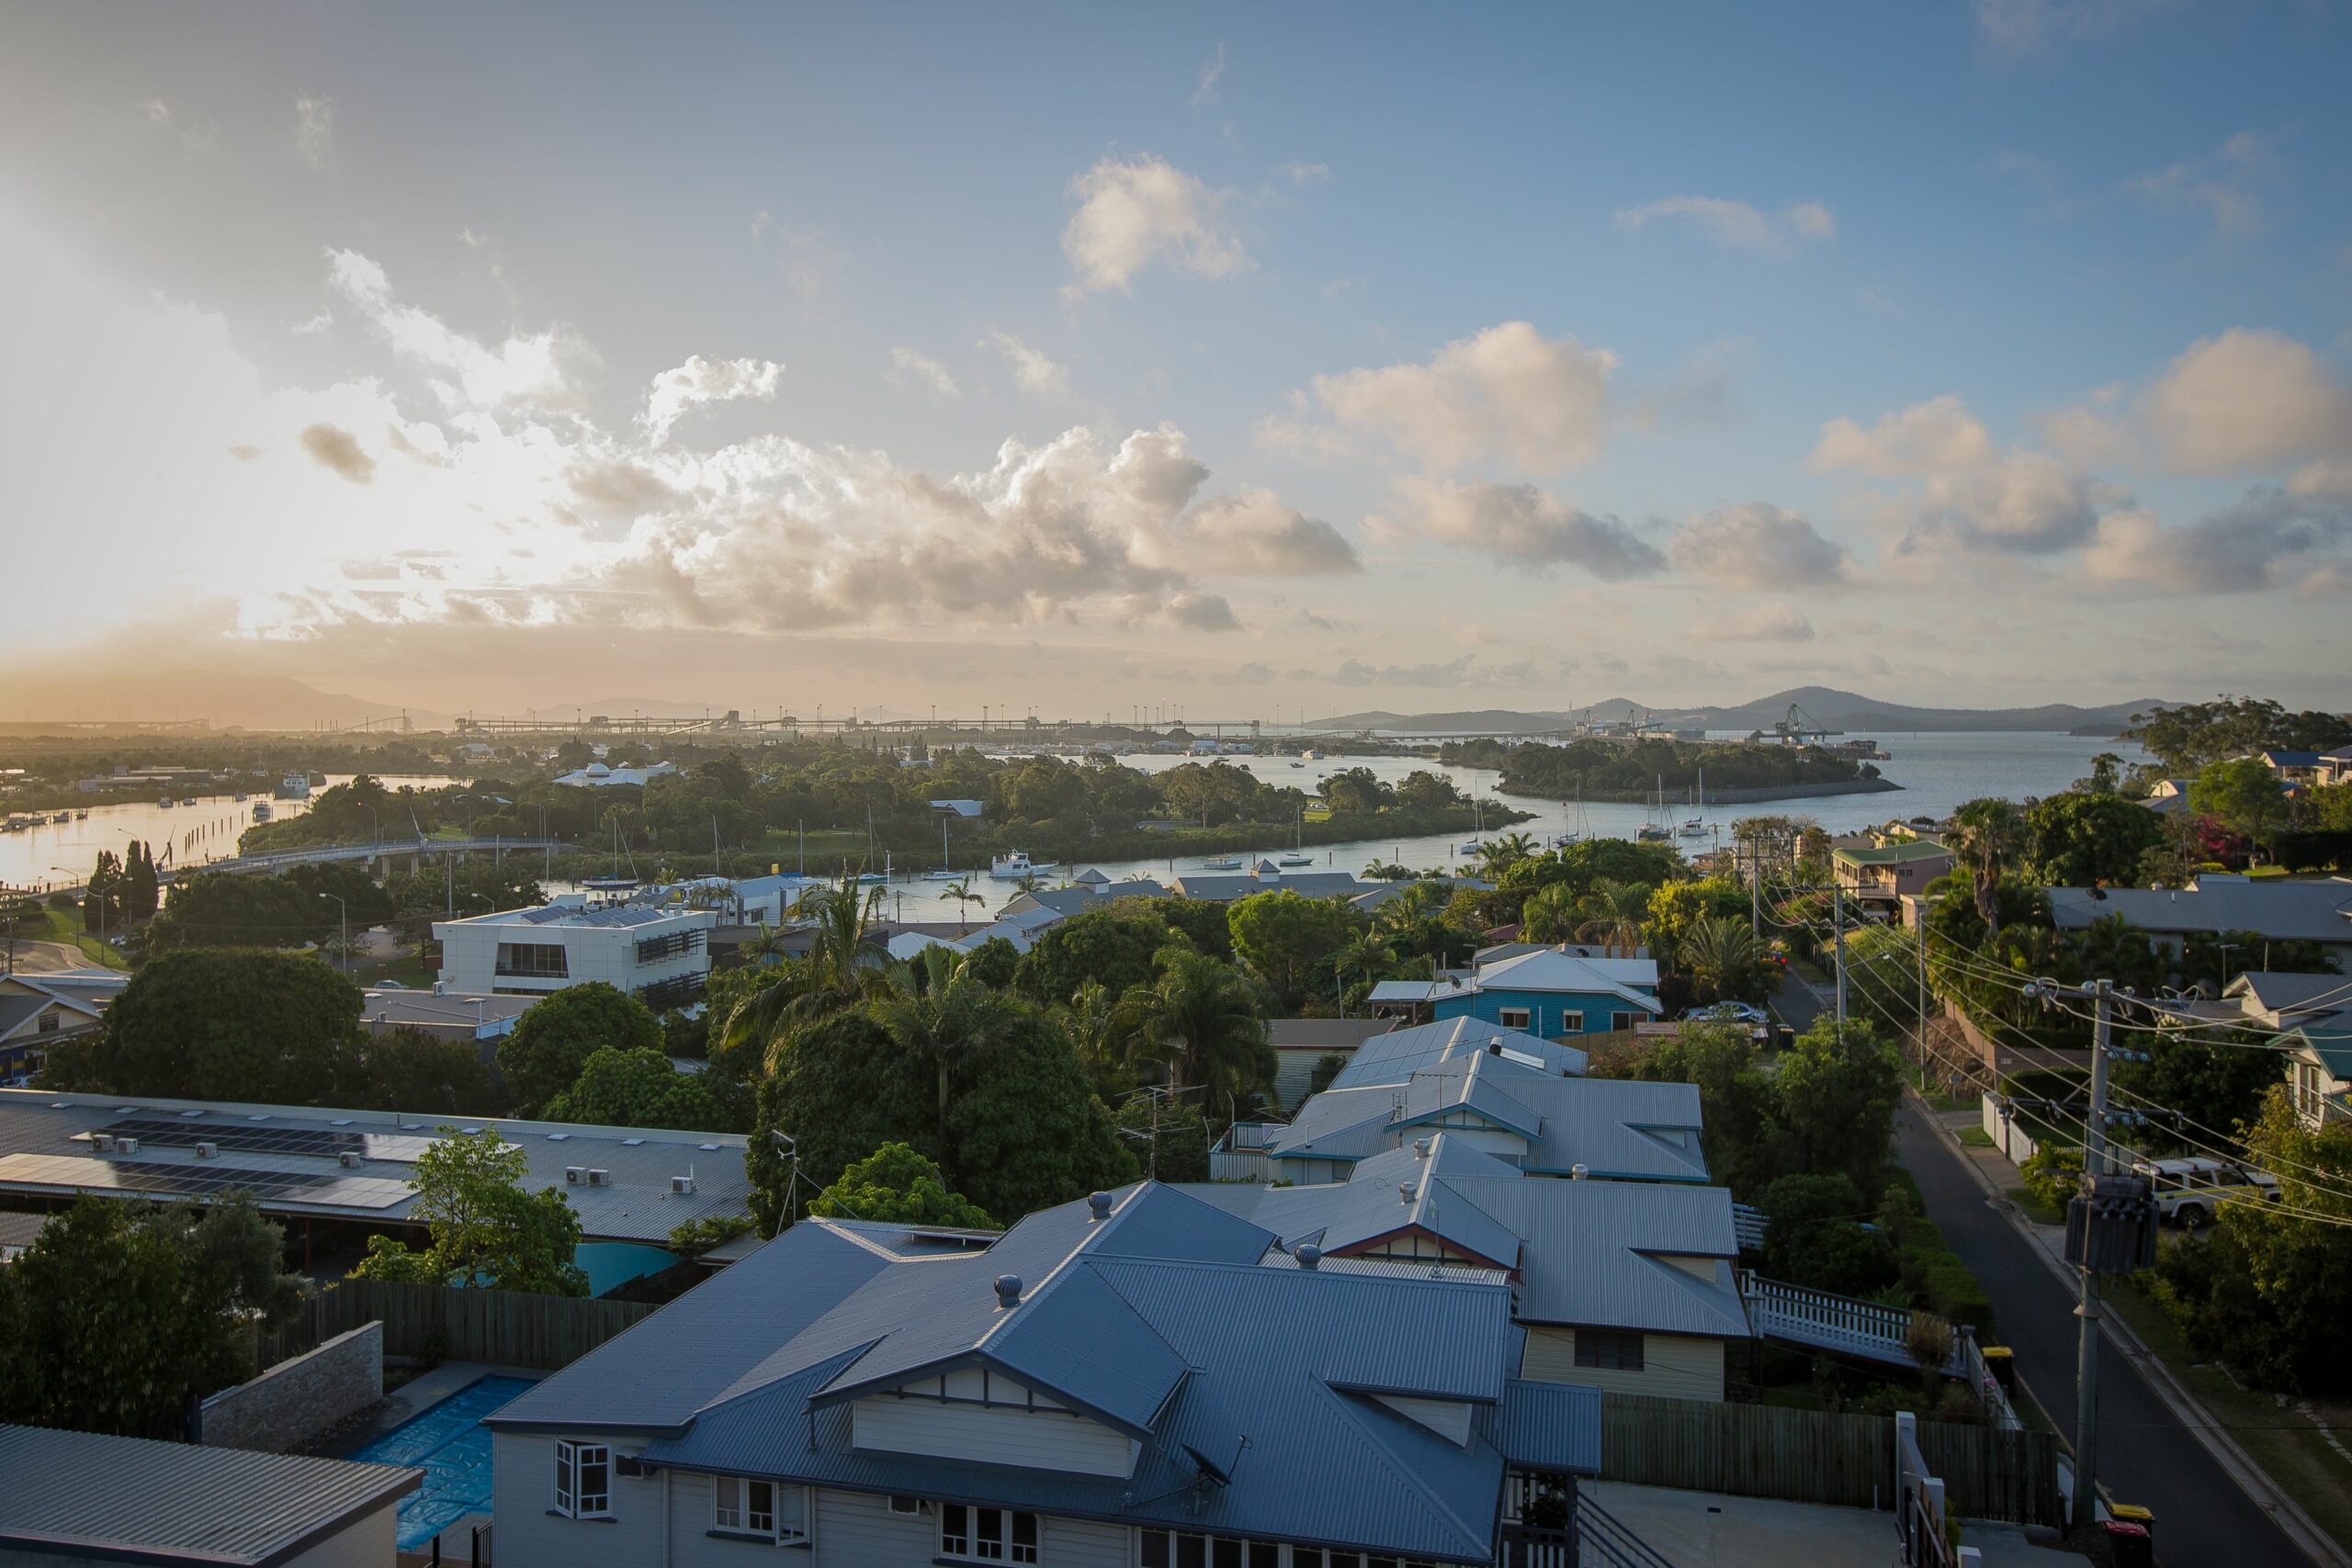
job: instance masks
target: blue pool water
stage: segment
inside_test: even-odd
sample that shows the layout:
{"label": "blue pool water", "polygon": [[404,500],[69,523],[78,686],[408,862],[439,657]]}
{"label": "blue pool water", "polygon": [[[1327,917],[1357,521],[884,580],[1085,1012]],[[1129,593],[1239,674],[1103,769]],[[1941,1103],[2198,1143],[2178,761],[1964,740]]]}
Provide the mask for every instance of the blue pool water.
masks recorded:
{"label": "blue pool water", "polygon": [[528,1380],[485,1375],[347,1457],[361,1461],[419,1467],[425,1472],[422,1487],[400,1501],[396,1539],[402,1551],[422,1550],[433,1537],[469,1513],[490,1513],[492,1495],[492,1435],[480,1420],[534,1385]]}

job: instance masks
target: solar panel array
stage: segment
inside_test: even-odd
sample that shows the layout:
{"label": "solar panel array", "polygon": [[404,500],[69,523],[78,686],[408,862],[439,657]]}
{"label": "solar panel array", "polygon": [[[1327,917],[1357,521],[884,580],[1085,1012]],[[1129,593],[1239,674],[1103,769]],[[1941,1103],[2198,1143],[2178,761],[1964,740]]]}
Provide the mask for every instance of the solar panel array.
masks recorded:
{"label": "solar panel array", "polygon": [[133,1116],[112,1121],[96,1131],[134,1138],[159,1147],[191,1148],[207,1142],[222,1150],[331,1158],[345,1151],[358,1152],[366,1158],[412,1163],[432,1142],[432,1138],[233,1119],[169,1119]]}
{"label": "solar panel array", "polygon": [[257,1201],[370,1209],[387,1209],[413,1196],[413,1189],[403,1179],[222,1168],[209,1160],[202,1163],[164,1163],[109,1158],[18,1154],[0,1158],[0,1181],[74,1190],[113,1190],[159,1197],[211,1198],[235,1191],[250,1192]]}

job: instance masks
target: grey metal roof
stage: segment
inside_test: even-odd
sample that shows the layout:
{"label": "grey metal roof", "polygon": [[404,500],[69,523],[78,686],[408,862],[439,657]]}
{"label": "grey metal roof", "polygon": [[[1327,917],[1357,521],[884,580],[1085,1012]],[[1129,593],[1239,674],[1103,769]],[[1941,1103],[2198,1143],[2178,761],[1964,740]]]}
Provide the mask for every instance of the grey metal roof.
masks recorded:
{"label": "grey metal roof", "polygon": [[0,1038],[4,1038],[50,1008],[60,1005],[60,998],[45,993],[0,993]]}
{"label": "grey metal roof", "polygon": [[[1107,1219],[1080,1202],[1033,1214],[982,1249],[962,1235],[921,1242],[922,1230],[807,1222],[489,1417],[492,1427],[560,1427],[580,1423],[660,1433],[644,1452],[648,1462],[861,1490],[1293,1540],[1463,1562],[1489,1562],[1504,1460],[1490,1433],[1523,1337],[1510,1320],[1508,1288],[1480,1278],[1430,1280],[1401,1271],[1260,1267],[1271,1234],[1170,1187],[1144,1184],[1116,1192]],[[959,1358],[1015,1369],[1016,1379],[1059,1401],[1115,1417],[1140,1443],[1135,1474],[1113,1478],[853,1450],[848,1403],[857,1393]],[[1373,1393],[1460,1401],[1482,1411],[1466,1449],[1381,1404]],[[1002,1273],[1019,1273],[1028,1289],[1017,1306],[999,1309],[992,1286]],[[1195,1453],[1227,1470],[1229,1484],[1198,1489]],[[852,1250],[875,1265],[845,1266]]]}
{"label": "grey metal roof", "polygon": [[1658,978],[1655,960],[1624,958],[1587,958],[1545,947],[1479,966],[1471,977],[1470,989],[1583,995],[1614,995],[1652,1011],[1662,1010],[1654,992]]}
{"label": "grey metal roof", "polygon": [[1498,1411],[1497,1442],[1513,1467],[1532,1471],[1589,1475],[1599,1473],[1600,1464],[1601,1391],[1597,1387],[1512,1379]]}
{"label": "grey metal roof", "polygon": [[2254,930],[2278,940],[2308,940],[2336,946],[2352,945],[2352,880],[2340,876],[2316,881],[2230,879],[2207,874],[2188,889],[2107,888],[2102,898],[2088,887],[2052,887],[2047,889],[2053,924],[2062,929],[2080,929],[2101,918],[2119,915],[2136,929],[2167,935]]}
{"label": "grey metal roof", "polygon": [[716,924],[716,912],[678,906],[628,904],[591,908],[564,905],[550,905],[480,918],[473,922],[445,922],[456,924],[473,923],[485,924],[517,921],[537,926],[552,925],[616,928],[633,928],[685,917],[702,917],[706,923]]}
{"label": "grey metal roof", "polygon": [[[112,1196],[193,1197],[215,1190],[224,1169],[283,1178],[284,1192],[259,1194],[260,1207],[274,1213],[331,1215],[385,1223],[404,1222],[414,1201],[408,1160],[381,1157],[384,1134],[429,1139],[440,1125],[480,1129],[522,1147],[527,1160],[527,1187],[560,1189],[579,1216],[585,1239],[662,1243],[678,1224],[705,1217],[745,1213],[750,1193],[742,1135],[481,1118],[434,1117],[413,1122],[392,1112],[0,1089],[0,1192],[63,1197],[84,1190]],[[322,1153],[232,1151],[223,1139],[220,1159],[200,1159],[194,1146],[211,1126],[250,1129],[257,1124],[294,1134],[339,1134],[344,1142],[362,1139],[360,1167],[345,1170],[331,1151]],[[135,1160],[100,1160],[89,1137],[118,1119],[167,1120],[185,1132],[183,1139],[144,1139]],[[608,1171],[605,1185],[567,1182],[571,1166]],[[695,1192],[675,1196],[671,1179],[692,1174]]]}
{"label": "grey metal roof", "polygon": [[1178,896],[1216,902],[1231,902],[1263,892],[1287,890],[1310,897],[1352,897],[1369,890],[1369,886],[1351,874],[1336,872],[1303,872],[1271,876],[1250,874],[1181,873],[1172,880],[1171,888]]}
{"label": "grey metal roof", "polygon": [[1566,1075],[1583,1073],[1589,1060],[1585,1051],[1469,1018],[1456,1018],[1374,1035],[1360,1045],[1330,1087],[1337,1089],[1404,1082],[1414,1073],[1497,1044],[1510,1053],[1537,1059],[1549,1070]]}
{"label": "grey metal roof", "polygon": [[0,1435],[0,1549],[157,1563],[277,1564],[339,1529],[418,1487],[424,1476],[414,1469],[188,1445],[65,1430],[4,1426]]}
{"label": "grey metal roof", "polygon": [[2250,996],[2260,1008],[2269,1012],[2352,1011],[2352,980],[2340,974],[2301,974],[2249,970],[2232,980],[2225,994],[2233,997]]}

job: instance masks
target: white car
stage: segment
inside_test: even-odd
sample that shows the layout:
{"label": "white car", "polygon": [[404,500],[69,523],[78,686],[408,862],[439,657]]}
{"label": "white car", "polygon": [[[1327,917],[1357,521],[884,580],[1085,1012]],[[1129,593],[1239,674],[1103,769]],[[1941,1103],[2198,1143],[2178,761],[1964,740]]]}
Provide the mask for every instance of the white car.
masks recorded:
{"label": "white car", "polygon": [[1736,1001],[1723,1001],[1707,1007],[1691,1009],[1685,1013],[1685,1020],[1692,1021],[1711,1021],[1763,1024],[1770,1022],[1769,1017],[1764,1010],[1752,1004]]}
{"label": "white car", "polygon": [[2211,1224],[2222,1201],[2279,1201],[2279,1182],[2268,1173],[2232,1161],[2205,1156],[2134,1161],[2132,1173],[2150,1179],[2154,1201],[2163,1217],[2191,1232]]}

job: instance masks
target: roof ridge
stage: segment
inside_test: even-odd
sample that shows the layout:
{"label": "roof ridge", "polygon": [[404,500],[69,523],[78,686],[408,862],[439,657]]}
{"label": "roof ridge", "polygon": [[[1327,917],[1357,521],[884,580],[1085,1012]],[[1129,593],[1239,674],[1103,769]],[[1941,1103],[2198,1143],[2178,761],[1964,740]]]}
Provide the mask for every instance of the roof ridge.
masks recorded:
{"label": "roof ridge", "polygon": [[[1334,1386],[1319,1374],[1302,1374],[1313,1388],[1319,1391],[1395,1474],[1394,1479],[1423,1504],[1434,1517],[1458,1532],[1473,1558],[1492,1549],[1491,1531],[1483,1537],[1421,1483],[1416,1468],[1396,1451],[1366,1420],[1365,1401],[1377,1401],[1381,1396],[1368,1392],[1344,1391]],[[1385,1419],[1408,1423],[1411,1419],[1383,1404]]]}

